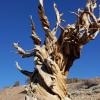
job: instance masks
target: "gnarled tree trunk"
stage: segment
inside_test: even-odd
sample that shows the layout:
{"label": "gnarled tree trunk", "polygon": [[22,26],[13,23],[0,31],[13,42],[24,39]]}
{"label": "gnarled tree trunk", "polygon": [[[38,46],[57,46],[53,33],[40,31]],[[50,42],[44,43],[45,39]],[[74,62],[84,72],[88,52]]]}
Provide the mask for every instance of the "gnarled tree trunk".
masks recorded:
{"label": "gnarled tree trunk", "polygon": [[[32,36],[31,36],[34,42],[35,48],[31,51],[26,51],[21,48],[18,43],[14,43],[14,47],[18,50],[18,52],[22,57],[23,58],[34,56],[34,60],[36,67],[35,65],[35,69],[33,72],[29,72],[25,70],[22,70],[17,61],[16,63],[17,67],[21,72],[29,77],[31,82],[30,83],[26,88],[27,93],[26,100],[70,100],[68,97],[68,92],[66,88],[66,77],[68,74],[70,68],[73,64],[73,60],[74,61],[79,58],[80,58],[80,51],[83,46],[91,40],[95,39],[95,38],[99,32],[100,28],[100,18],[96,18],[93,12],[96,7],[96,3],[95,1],[87,0],[87,3],[85,9],[83,10],[78,9],[78,11],[76,12],[71,12],[75,14],[77,18],[77,22],[73,24],[68,24],[67,27],[65,27],[61,26],[61,22],[65,20],[60,19],[63,14],[60,14],[55,3],[54,4],[54,8],[56,15],[56,24],[53,30],[50,29],[50,24],[46,15],[45,14],[43,4],[43,0],[40,0],[39,3],[38,10],[40,18],[45,34],[45,40],[43,45],[41,47],[41,40],[37,35],[35,29],[34,23],[33,22],[32,17],[30,17],[32,26]],[[57,31],[58,27],[59,29],[60,27],[61,31],[60,37],[57,38],[55,35]]]}

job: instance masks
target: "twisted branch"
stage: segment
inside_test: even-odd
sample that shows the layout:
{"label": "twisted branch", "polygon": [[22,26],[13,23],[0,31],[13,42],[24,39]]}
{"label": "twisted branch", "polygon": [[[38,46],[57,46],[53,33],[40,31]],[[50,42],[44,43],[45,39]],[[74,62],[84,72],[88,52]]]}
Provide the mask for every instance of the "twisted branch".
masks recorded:
{"label": "twisted branch", "polygon": [[40,39],[37,35],[35,31],[35,28],[34,23],[32,19],[32,16],[30,16],[31,23],[32,27],[32,36],[31,36],[33,40],[35,45],[40,45],[41,44],[41,40]]}

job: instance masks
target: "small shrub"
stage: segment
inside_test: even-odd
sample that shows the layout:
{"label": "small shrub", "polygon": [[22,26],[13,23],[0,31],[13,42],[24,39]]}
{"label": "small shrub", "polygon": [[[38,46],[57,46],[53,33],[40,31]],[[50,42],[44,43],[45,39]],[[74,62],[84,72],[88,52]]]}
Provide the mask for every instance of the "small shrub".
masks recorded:
{"label": "small shrub", "polygon": [[67,79],[66,82],[68,84],[73,83],[77,83],[78,82],[78,78],[70,78],[72,79]]}
{"label": "small shrub", "polygon": [[16,81],[13,86],[14,87],[20,86],[20,82],[18,81]]}

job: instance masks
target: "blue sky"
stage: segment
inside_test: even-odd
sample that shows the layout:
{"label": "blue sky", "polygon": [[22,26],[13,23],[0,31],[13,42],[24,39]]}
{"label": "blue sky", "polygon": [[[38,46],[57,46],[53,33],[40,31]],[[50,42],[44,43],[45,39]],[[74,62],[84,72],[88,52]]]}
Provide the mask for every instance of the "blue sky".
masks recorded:
{"label": "blue sky", "polygon": [[[31,27],[29,19],[29,15],[32,15],[34,20],[38,35],[40,36],[43,41],[44,37],[44,33],[41,27],[41,25],[40,23],[37,9],[38,5],[38,0],[0,0],[0,88],[7,86],[11,86],[17,80],[18,80],[23,84],[25,83],[26,77],[21,74],[16,68],[15,63],[15,61],[18,61],[23,68],[28,70],[31,71],[33,70],[34,66],[33,58],[23,59],[18,55],[16,54],[16,50],[12,47],[13,42],[20,42],[20,44],[23,48],[28,50],[33,48],[35,46],[34,45],[30,37],[31,33]],[[92,41],[83,48],[81,52],[81,57],[79,60],[75,61],[70,71],[70,73],[68,77],[89,78],[96,77],[100,77],[100,35],[95,39],[97,40]],[[82,8],[85,6],[85,0],[43,0],[45,1],[44,5],[46,10],[46,14],[48,17],[51,24],[51,28],[53,28],[55,24],[55,15],[53,7],[53,3],[56,2],[60,11],[64,13],[64,15],[63,17],[66,21],[67,22],[62,25],[66,25],[69,23],[74,23],[75,21],[75,16],[69,13],[69,11],[76,11],[79,7]],[[98,8],[96,12],[96,13],[98,17]]]}

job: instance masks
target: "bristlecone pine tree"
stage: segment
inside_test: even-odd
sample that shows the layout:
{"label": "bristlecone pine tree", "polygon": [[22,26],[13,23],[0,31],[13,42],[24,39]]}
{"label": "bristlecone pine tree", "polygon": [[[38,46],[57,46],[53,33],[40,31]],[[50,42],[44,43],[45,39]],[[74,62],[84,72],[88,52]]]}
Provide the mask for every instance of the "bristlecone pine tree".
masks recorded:
{"label": "bristlecone pine tree", "polygon": [[[32,26],[32,36],[31,34],[32,39],[34,42],[35,47],[34,49],[30,51],[26,51],[21,48],[18,43],[14,43],[14,47],[17,49],[18,53],[19,54],[20,54],[22,58],[30,57],[34,56],[35,68],[33,72],[31,72],[28,71],[21,69],[17,61],[16,64],[16,65],[19,71],[30,78],[30,84],[26,87],[27,95],[25,98],[25,100],[70,100],[70,98],[68,96],[68,92],[66,88],[66,77],[68,74],[70,68],[73,64],[73,63],[76,59],[80,58],[80,52],[81,48],[91,40],[94,40],[98,34],[100,30],[100,18],[96,18],[96,17],[94,14],[94,10],[97,6],[97,2],[94,0],[88,0],[84,9],[78,9],[77,12],[71,12],[76,15],[77,19],[77,21],[73,24],[69,24],[65,27],[61,26],[61,22],[65,20],[60,19],[63,14],[62,14],[59,12],[57,7],[55,3],[54,4],[54,8],[56,15],[56,23],[55,27],[51,30],[50,28],[50,24],[46,15],[45,15],[43,3],[43,0],[39,0],[38,12],[39,14],[40,20],[42,24],[43,29],[45,33],[45,40],[43,45],[41,47],[41,39],[37,36],[34,24],[32,18],[33,17],[30,17]],[[61,33],[59,37],[56,37],[56,33],[60,27]]]}

